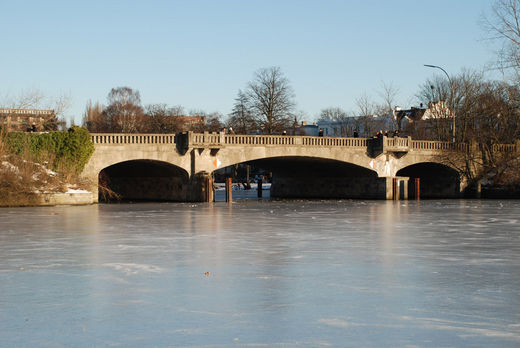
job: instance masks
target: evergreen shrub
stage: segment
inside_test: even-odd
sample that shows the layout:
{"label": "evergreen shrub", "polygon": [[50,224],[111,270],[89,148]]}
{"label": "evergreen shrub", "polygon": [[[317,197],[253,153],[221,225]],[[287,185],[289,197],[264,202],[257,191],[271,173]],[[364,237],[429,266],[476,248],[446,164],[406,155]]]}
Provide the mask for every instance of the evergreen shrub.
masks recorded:
{"label": "evergreen shrub", "polygon": [[90,158],[94,150],[94,146],[90,139],[90,135],[87,129],[83,127],[72,126],[67,132],[60,131],[56,131],[45,133],[32,133],[14,132],[4,133],[4,141],[8,148],[10,153],[26,157],[35,162],[40,163],[48,162],[47,166],[51,169],[66,174],[64,173],[79,175]]}

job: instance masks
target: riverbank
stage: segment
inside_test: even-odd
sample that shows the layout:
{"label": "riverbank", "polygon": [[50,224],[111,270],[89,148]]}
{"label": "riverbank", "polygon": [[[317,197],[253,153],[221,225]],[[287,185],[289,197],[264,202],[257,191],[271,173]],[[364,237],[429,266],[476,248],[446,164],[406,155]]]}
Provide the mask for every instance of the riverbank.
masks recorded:
{"label": "riverbank", "polygon": [[95,195],[91,192],[86,191],[84,192],[77,192],[55,193],[46,193],[36,194],[35,200],[39,203],[35,205],[43,206],[66,205],[85,205],[92,204],[97,202]]}
{"label": "riverbank", "polygon": [[0,195],[0,207],[48,206],[63,205],[85,205],[92,204],[97,202],[97,195],[91,192],[84,190],[70,190],[66,192],[26,192],[6,194]]}
{"label": "riverbank", "polygon": [[16,195],[12,195],[0,197],[0,207],[19,207],[42,206],[69,205],[89,205],[97,202],[96,195],[91,192],[60,192],[58,193],[28,193]]}
{"label": "riverbank", "polygon": [[70,177],[68,178],[47,168],[43,165],[12,156],[3,156],[0,160],[0,207],[21,206],[75,205],[91,204],[97,202],[97,195],[82,188],[88,186],[87,184]]}

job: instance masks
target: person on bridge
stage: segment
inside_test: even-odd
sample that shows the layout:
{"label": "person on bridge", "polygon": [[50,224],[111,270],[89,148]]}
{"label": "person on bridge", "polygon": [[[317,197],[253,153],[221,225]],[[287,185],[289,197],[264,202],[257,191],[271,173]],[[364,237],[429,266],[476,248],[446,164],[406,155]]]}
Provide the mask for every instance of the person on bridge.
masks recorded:
{"label": "person on bridge", "polygon": [[354,138],[358,138],[359,136],[359,134],[357,130],[354,130],[353,135]]}
{"label": "person on bridge", "polygon": [[282,133],[283,136],[287,135],[287,131],[285,129]]}
{"label": "person on bridge", "polygon": [[229,134],[235,134],[234,129],[233,131],[232,127],[229,127]]}
{"label": "person on bridge", "polygon": [[318,135],[319,137],[323,137],[324,133],[322,128],[320,128],[319,131]]}

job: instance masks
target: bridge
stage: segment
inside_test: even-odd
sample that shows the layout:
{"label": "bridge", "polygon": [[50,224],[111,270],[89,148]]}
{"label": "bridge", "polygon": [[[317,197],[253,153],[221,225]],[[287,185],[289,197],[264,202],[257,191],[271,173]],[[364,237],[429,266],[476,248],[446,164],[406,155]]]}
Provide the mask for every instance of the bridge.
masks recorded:
{"label": "bridge", "polygon": [[[271,196],[291,198],[320,198],[405,199],[420,192],[421,198],[444,198],[459,197],[467,184],[453,167],[442,160],[442,154],[452,150],[467,150],[469,145],[434,141],[414,140],[409,137],[380,138],[376,139],[270,135],[239,135],[219,133],[201,133],[186,132],[177,134],[91,134],[95,149],[82,174],[93,183],[93,189],[108,188],[129,199],[143,200],[190,201],[209,201],[213,200],[212,179],[213,173],[220,169],[242,163],[252,164],[272,172]],[[502,145],[501,150],[507,152],[520,152],[520,141],[515,144]]]}

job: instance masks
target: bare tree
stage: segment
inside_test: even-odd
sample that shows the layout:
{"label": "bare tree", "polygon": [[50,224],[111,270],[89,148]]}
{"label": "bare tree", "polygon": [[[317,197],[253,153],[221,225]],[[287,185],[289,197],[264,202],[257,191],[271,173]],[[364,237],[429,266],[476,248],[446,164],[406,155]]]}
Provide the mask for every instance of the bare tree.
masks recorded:
{"label": "bare tree", "polygon": [[[429,110],[427,119],[420,121],[418,126],[415,124],[408,124],[405,130],[405,132],[415,138],[426,139],[441,141],[449,141],[452,133],[451,128],[453,112],[450,107],[450,92],[452,87],[444,77],[436,76],[425,81],[421,87],[419,92],[416,96],[418,101],[422,104],[428,105]],[[435,107],[442,104],[445,107]]]}
{"label": "bare tree", "polygon": [[293,117],[292,113],[295,105],[293,92],[288,80],[283,74],[279,67],[262,68],[256,72],[253,80],[248,85],[246,95],[249,100],[252,112],[258,125],[264,133],[271,134],[289,128]]}
{"label": "bare tree", "polygon": [[[434,140],[449,141],[451,138],[453,122],[453,117],[455,117],[456,125],[456,133],[457,141],[462,142],[470,141],[467,133],[471,128],[475,118],[476,113],[475,109],[477,105],[478,100],[477,96],[481,94],[483,89],[487,84],[482,73],[476,71],[466,70],[461,73],[452,77],[451,82],[443,77],[437,77],[428,80],[423,84],[417,97],[420,102],[429,105],[429,118],[422,123],[422,129],[408,129],[409,134],[415,137],[428,138]],[[429,132],[425,132],[425,126]]]}
{"label": "bare tree", "polygon": [[501,182],[506,182],[507,173],[511,173],[511,167],[516,166],[517,170],[520,163],[520,157],[518,153],[504,150],[503,144],[514,144],[520,136],[520,87],[516,84],[510,84],[503,82],[487,81],[480,72],[465,71],[453,77],[451,85],[441,79],[427,81],[423,86],[420,95],[424,98],[429,98],[436,93],[440,99],[450,96],[452,100],[452,109],[447,112],[440,110],[438,114],[431,119],[423,121],[422,127],[429,128],[431,138],[437,140],[449,140],[453,118],[455,116],[457,142],[466,144],[468,147],[461,147],[456,150],[440,156],[442,160],[456,168],[459,172],[469,183],[476,182],[484,178],[496,183]]}
{"label": "bare tree", "polygon": [[223,124],[221,120],[222,119],[222,115],[218,112],[214,112],[209,114],[206,116],[206,123],[205,130],[211,132],[218,132],[223,128]]}
{"label": "bare tree", "polygon": [[[54,110],[54,117],[47,119],[44,123],[44,129],[49,130],[59,130],[57,129],[66,130],[65,114],[70,107],[71,96],[69,95],[63,94],[54,99],[53,103],[51,103],[50,108]],[[75,123],[74,122],[73,118],[71,123]]]}
{"label": "bare tree", "polygon": [[319,116],[320,119],[335,121],[343,120],[344,119],[348,117],[348,116],[347,112],[342,109],[338,107],[327,107],[329,108],[322,109]]}
{"label": "bare tree", "polygon": [[399,93],[399,88],[392,83],[381,82],[381,89],[378,93],[382,99],[382,104],[377,108],[379,109],[377,113],[383,118],[383,122],[386,126],[394,129],[394,130],[399,128],[399,125],[397,121],[393,116],[393,110],[396,105],[396,99]]}
{"label": "bare tree", "polygon": [[110,131],[110,126],[107,117],[106,113],[104,111],[105,107],[97,102],[94,105],[90,99],[86,106],[85,111],[83,115],[82,125],[86,127],[90,132],[95,133],[99,133],[106,132]]}
{"label": "bare tree", "polygon": [[39,108],[42,104],[45,99],[45,97],[41,90],[34,88],[26,90],[21,90],[18,95],[12,96],[6,95],[3,99],[2,104],[10,108],[17,109],[24,109]]}
{"label": "bare tree", "polygon": [[226,124],[228,127],[232,127],[237,134],[247,134],[253,132],[257,130],[257,126],[255,120],[251,111],[249,100],[246,94],[239,89],[237,97],[234,104],[233,109],[228,118]]}
{"label": "bare tree", "polygon": [[183,108],[180,106],[169,107],[165,104],[151,104],[146,106],[145,111],[146,117],[144,131],[152,133],[176,133],[183,130],[183,124],[182,119],[184,112]]}
{"label": "bare tree", "polygon": [[513,69],[519,78],[520,72],[520,0],[496,0],[492,7],[492,14],[490,18],[484,18],[484,27],[491,33],[492,38],[501,42],[502,46],[499,52],[499,67],[506,70]]}
{"label": "bare tree", "polygon": [[143,124],[144,112],[141,103],[139,92],[128,87],[118,87],[111,90],[108,96],[108,100],[109,104],[105,110],[113,132],[130,133],[140,132]]}
{"label": "bare tree", "polygon": [[362,132],[361,136],[369,137],[373,135],[380,127],[374,120],[374,115],[376,115],[377,107],[376,103],[374,103],[366,93],[356,99],[356,104],[358,108],[359,114],[359,122],[360,128]]}

